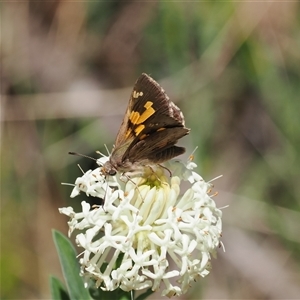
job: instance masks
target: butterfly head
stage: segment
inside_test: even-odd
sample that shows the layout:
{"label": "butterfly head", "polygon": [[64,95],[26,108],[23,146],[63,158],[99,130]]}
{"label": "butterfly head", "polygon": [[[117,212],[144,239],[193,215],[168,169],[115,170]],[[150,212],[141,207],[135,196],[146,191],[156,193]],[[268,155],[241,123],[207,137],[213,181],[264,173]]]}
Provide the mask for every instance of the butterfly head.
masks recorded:
{"label": "butterfly head", "polygon": [[105,163],[104,164],[102,168],[102,171],[104,175],[111,176],[115,176],[117,172],[117,168],[112,164],[110,160]]}
{"label": "butterfly head", "polygon": [[102,173],[106,176],[114,176],[118,173],[121,175],[125,175],[125,177],[129,177],[142,176],[144,172],[145,166],[139,163],[133,163],[128,160],[128,159],[124,161],[120,161],[117,159],[112,155],[109,160],[104,163],[102,167]]}

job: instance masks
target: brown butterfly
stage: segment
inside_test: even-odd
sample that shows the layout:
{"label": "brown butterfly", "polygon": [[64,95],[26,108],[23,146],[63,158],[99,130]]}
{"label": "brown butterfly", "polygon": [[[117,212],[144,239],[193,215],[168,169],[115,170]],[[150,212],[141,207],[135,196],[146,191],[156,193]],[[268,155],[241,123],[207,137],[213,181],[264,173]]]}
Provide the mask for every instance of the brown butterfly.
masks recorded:
{"label": "brown butterfly", "polygon": [[106,175],[114,176],[117,172],[126,173],[132,173],[140,171],[146,166],[161,163],[181,154],[185,152],[185,147],[180,147],[175,145],[179,139],[188,134],[191,130],[185,127],[183,115],[181,111],[169,98],[157,82],[144,72],[137,80],[134,86],[124,118],[118,133],[116,139],[112,152],[108,161],[103,165],[102,172]]}

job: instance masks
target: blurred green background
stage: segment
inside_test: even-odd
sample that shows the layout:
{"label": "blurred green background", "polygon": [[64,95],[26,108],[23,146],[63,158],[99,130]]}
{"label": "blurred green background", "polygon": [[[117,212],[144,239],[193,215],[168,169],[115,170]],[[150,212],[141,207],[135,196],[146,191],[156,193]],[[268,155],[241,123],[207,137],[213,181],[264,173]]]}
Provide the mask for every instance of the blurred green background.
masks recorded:
{"label": "blurred green background", "polygon": [[[84,196],[73,199],[69,198],[72,187],[62,186],[61,182],[73,183],[80,173],[78,162],[84,170],[95,167],[94,161],[68,155],[68,151],[75,151],[96,157],[95,150],[105,151],[104,144],[111,148],[125,110],[133,84],[142,71],[148,73],[161,84],[171,98],[182,110],[191,133],[178,143],[188,149],[185,158],[198,146],[195,156],[199,172],[207,181],[221,174],[222,178],[214,182],[218,196],[214,198],[219,207],[230,205],[224,210],[223,239],[226,249],[225,253],[220,249],[209,276],[198,281],[182,299],[300,299],[300,186],[299,181],[300,145],[300,5],[298,1],[280,2],[160,1],[126,1],[74,2],[58,1],[36,1],[6,2],[1,5],[1,267],[1,299],[46,299],[50,297],[48,278],[52,274],[62,278],[58,260],[51,236],[52,227],[67,233],[67,219],[58,213],[58,207],[71,205],[77,209]],[[161,299],[158,292],[150,299]]]}

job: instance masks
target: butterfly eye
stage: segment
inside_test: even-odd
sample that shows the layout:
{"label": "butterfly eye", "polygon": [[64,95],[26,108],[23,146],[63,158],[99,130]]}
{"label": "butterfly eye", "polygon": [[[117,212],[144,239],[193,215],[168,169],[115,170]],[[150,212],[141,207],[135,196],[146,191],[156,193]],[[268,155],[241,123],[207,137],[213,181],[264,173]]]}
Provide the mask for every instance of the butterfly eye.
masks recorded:
{"label": "butterfly eye", "polygon": [[103,165],[102,169],[102,173],[106,175],[112,176],[116,175],[117,171],[115,167],[113,167],[112,163],[109,161],[108,161]]}
{"label": "butterfly eye", "polygon": [[112,169],[108,171],[108,175],[112,176],[116,175],[117,171],[116,173],[116,170]]}

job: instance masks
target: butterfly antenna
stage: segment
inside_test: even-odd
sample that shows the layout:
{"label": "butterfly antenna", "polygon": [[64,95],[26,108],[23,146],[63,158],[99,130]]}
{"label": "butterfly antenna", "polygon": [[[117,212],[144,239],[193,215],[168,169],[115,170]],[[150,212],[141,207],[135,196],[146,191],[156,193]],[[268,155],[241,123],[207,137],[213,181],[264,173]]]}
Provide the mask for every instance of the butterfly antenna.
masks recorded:
{"label": "butterfly antenna", "polygon": [[68,154],[78,156],[83,157],[97,161],[97,159],[87,155],[82,154],[75,152],[68,152]]}

